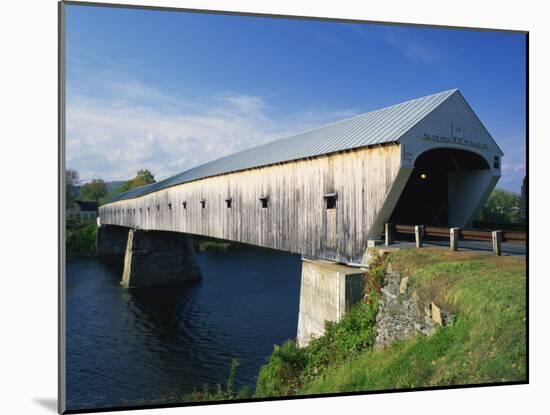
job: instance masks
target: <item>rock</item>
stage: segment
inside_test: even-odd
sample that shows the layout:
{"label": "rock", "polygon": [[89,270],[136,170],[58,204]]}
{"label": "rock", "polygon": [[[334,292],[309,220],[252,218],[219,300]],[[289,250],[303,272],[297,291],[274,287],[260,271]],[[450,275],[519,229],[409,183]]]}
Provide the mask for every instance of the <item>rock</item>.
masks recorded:
{"label": "rock", "polygon": [[442,310],[443,318],[442,317],[443,325],[445,325],[445,326],[453,324],[456,315]]}
{"label": "rock", "polygon": [[396,295],[395,295],[388,290],[384,288],[381,289],[382,294],[387,296],[393,299],[397,298],[396,297]]}
{"label": "rock", "polygon": [[437,325],[451,324],[455,316],[433,303],[423,303],[419,295],[410,283],[410,278],[392,270],[386,272],[384,282],[379,300],[379,308],[376,318],[376,329],[375,348],[386,348],[396,341],[412,337],[419,334],[427,336],[433,335],[436,331]]}
{"label": "rock", "polygon": [[434,322],[440,325],[443,325],[443,321],[440,308],[434,303],[432,301],[431,306],[431,317]]}
{"label": "rock", "polygon": [[399,291],[400,294],[404,294],[406,292],[408,285],[409,278],[408,276],[404,276],[401,280],[400,284]]}
{"label": "rock", "polygon": [[428,305],[427,304],[424,308],[424,310],[425,316],[431,318],[432,313],[431,312],[431,307]]}

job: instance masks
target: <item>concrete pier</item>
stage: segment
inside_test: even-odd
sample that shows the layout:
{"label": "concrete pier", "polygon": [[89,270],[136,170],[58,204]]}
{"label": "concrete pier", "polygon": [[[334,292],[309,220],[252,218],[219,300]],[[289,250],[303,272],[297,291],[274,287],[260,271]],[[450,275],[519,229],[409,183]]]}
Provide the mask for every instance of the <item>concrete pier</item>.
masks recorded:
{"label": "concrete pier", "polygon": [[341,265],[333,262],[302,259],[302,269],[300,299],[297,338],[297,343],[299,347],[307,346],[313,336],[318,337],[324,333],[325,321],[338,322],[353,305],[362,299],[364,280],[366,269]]}
{"label": "concrete pier", "polygon": [[191,237],[186,234],[174,232],[134,230],[130,229],[128,233],[124,262],[124,268],[121,285],[127,288],[131,288],[161,285],[170,285],[188,282],[200,279],[201,274],[195,258],[195,253]]}

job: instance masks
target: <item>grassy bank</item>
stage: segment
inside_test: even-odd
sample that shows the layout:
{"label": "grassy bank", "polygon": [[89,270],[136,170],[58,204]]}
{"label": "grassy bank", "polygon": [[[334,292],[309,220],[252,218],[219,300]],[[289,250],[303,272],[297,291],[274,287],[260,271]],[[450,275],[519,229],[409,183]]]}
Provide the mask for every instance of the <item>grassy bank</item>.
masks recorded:
{"label": "grassy bank", "polygon": [[234,358],[231,363],[228,379],[225,385],[218,384],[216,388],[212,389],[205,385],[202,390],[196,390],[185,397],[184,401],[189,402],[198,402],[221,401],[240,399],[246,399],[250,397],[249,390],[245,387],[244,387],[237,391],[234,390],[234,383],[237,367],[238,369],[239,364],[238,360]]}
{"label": "grassy bank", "polygon": [[494,257],[486,254],[464,253],[454,253],[433,249],[399,251],[391,255],[392,268],[412,276],[412,281],[422,300],[435,302],[458,314],[453,326],[440,328],[433,337],[418,337],[398,343],[385,350],[369,350],[339,366],[332,367],[323,375],[303,385],[298,392],[304,394],[343,391],[356,391],[494,382],[520,381],[526,378],[525,310],[526,276],[525,259],[516,257]]}
{"label": "grassy bank", "polygon": [[88,223],[81,223],[68,220],[66,228],[66,251],[68,256],[95,255],[95,248],[97,227],[94,222]]}
{"label": "grassy bank", "polygon": [[[525,257],[499,257],[475,253],[452,253],[437,249],[396,251],[388,257],[392,268],[410,276],[410,282],[423,302],[434,302],[457,315],[453,325],[441,328],[431,337],[419,336],[396,343],[386,349],[376,350],[371,349],[372,334],[361,350],[348,349],[348,341],[317,340],[325,343],[322,351],[315,351],[315,344],[299,351],[292,342],[276,347],[267,364],[261,369],[256,392],[256,396],[271,396],[359,391],[495,382],[521,381],[526,379],[525,307],[526,291],[526,272]],[[325,366],[312,371],[308,354],[325,355],[329,358]],[[340,323],[331,325],[334,334],[350,323],[348,316]],[[353,328],[372,333],[372,326]],[[365,309],[366,305],[360,305],[359,309]],[[335,360],[331,356],[341,356]]]}

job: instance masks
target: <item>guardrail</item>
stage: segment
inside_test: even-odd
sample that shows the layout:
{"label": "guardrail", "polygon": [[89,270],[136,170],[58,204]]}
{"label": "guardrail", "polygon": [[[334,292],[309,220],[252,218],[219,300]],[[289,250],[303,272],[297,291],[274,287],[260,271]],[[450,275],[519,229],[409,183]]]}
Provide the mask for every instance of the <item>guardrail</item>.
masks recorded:
{"label": "guardrail", "polygon": [[452,228],[417,225],[406,225],[387,223],[385,225],[385,245],[388,246],[394,243],[396,234],[411,234],[415,235],[416,248],[422,248],[424,237],[434,237],[449,238],[450,242],[450,250],[457,251],[460,240],[468,240],[492,242],[494,255],[501,255],[501,246],[502,242],[506,242],[518,244],[526,244],[527,237],[525,232],[507,231],[498,230],[494,231],[484,231],[463,229],[456,227]]}

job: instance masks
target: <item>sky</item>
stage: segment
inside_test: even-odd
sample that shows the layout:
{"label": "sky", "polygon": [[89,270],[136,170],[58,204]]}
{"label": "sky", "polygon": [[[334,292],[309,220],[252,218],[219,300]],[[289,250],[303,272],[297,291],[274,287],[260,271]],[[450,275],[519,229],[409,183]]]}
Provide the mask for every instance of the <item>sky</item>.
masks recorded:
{"label": "sky", "polygon": [[355,115],[452,88],[458,88],[504,152],[501,178],[497,186],[518,193],[525,173],[525,100],[526,88],[525,35],[516,33],[318,21],[68,5],[66,17],[67,128],[66,167],[78,170],[83,183],[97,177],[109,181],[130,179],[140,169],[147,168],[160,180],[219,157]]}

